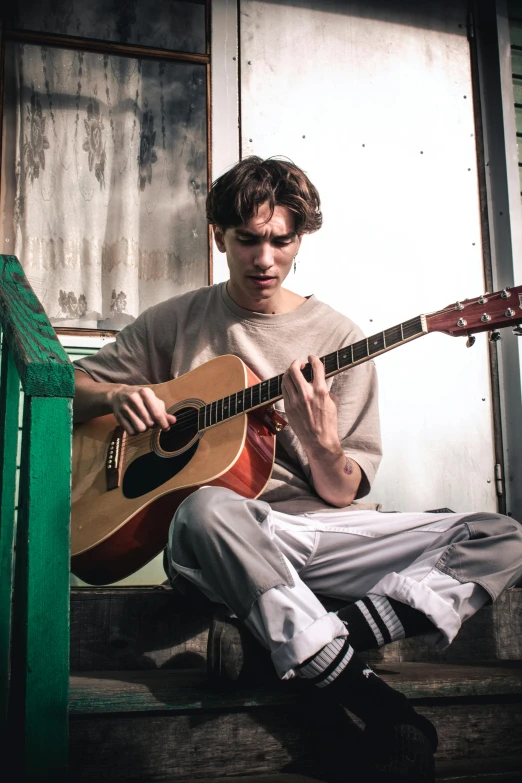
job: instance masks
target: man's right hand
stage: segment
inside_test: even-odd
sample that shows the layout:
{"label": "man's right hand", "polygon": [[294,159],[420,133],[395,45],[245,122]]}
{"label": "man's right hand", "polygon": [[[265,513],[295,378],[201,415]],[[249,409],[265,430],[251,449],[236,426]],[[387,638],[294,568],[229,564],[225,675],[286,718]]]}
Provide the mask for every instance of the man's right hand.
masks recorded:
{"label": "man's right hand", "polygon": [[143,386],[123,386],[117,385],[113,392],[109,394],[109,401],[112,407],[112,411],[120,425],[131,435],[137,434],[151,428],[158,426],[165,430],[176,422],[176,417],[166,411],[164,402],[157,397],[151,388]]}
{"label": "man's right hand", "polygon": [[75,369],[75,395],[73,405],[74,423],[84,422],[99,416],[112,413],[128,434],[134,435],[156,426],[166,429],[176,422],[176,417],[166,411],[164,402],[157,397],[151,388],[144,386],[99,382],[94,381],[88,374]]}

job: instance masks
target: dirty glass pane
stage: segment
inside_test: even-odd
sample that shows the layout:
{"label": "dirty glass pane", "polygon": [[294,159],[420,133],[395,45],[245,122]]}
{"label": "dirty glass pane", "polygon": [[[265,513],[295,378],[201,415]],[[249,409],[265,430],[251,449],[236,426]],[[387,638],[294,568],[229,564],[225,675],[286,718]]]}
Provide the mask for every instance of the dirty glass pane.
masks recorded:
{"label": "dirty glass pane", "polygon": [[206,66],[172,61],[142,60],[13,43],[6,46],[5,124],[2,211],[2,252],[16,253],[50,318],[57,325],[93,326],[102,322],[105,327],[120,328],[152,304],[208,283],[208,237],[204,205],[207,187]]}
{"label": "dirty glass pane", "polygon": [[205,2],[192,2],[185,0],[113,0],[109,3],[105,0],[21,0],[15,0],[8,15],[8,26],[18,29],[95,39],[99,40],[148,46],[171,50],[199,53],[205,53]]}

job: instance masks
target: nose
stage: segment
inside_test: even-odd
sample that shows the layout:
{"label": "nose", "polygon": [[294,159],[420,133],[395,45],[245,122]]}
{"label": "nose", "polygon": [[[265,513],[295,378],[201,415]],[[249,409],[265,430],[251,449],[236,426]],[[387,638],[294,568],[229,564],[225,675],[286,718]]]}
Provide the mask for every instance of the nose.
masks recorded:
{"label": "nose", "polygon": [[254,265],[259,269],[263,271],[270,269],[273,265],[274,261],[273,254],[273,249],[269,242],[264,242],[259,246],[259,250],[254,261]]}

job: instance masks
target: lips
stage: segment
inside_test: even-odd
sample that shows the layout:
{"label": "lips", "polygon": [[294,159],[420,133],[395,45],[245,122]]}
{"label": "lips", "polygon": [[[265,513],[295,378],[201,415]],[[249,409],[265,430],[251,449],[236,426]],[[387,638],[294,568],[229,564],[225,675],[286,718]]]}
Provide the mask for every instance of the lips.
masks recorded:
{"label": "lips", "polygon": [[267,286],[276,279],[273,277],[250,276],[249,278],[255,286],[263,287]]}

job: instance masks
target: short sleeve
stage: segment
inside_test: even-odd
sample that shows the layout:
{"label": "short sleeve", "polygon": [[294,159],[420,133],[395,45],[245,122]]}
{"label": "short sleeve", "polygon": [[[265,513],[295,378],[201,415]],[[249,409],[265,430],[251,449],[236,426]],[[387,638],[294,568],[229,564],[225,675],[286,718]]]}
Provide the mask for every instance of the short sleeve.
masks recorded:
{"label": "short sleeve", "polygon": [[84,371],[95,381],[138,385],[157,383],[168,378],[159,379],[157,369],[153,367],[152,359],[153,351],[149,340],[148,317],[148,310],[142,314],[132,323],[126,326],[117,336],[115,341],[106,345],[95,354],[78,360],[73,363],[76,369]]}

